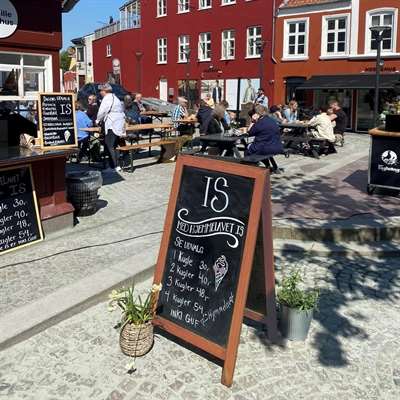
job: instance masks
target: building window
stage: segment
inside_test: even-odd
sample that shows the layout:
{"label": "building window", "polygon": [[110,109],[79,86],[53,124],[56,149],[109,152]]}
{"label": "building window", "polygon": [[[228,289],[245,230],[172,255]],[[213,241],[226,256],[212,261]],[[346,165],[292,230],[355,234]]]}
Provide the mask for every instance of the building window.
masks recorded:
{"label": "building window", "polygon": [[157,17],[167,16],[167,0],[157,0]]}
{"label": "building window", "polygon": [[221,58],[225,60],[235,59],[235,31],[233,30],[226,30],[222,32],[222,53]]}
{"label": "building window", "polygon": [[178,37],[178,62],[187,62],[189,57],[190,46],[189,41],[189,36],[187,35],[182,35]]}
{"label": "building window", "polygon": [[261,26],[254,26],[256,27],[251,27],[247,28],[247,57],[252,58],[260,57],[261,52],[261,48],[260,43],[262,41]]}
{"label": "building window", "polygon": [[296,21],[286,21],[285,24],[284,47],[284,57],[289,58],[303,58],[308,56],[307,40],[308,30],[308,20],[298,20]]}
{"label": "building window", "polygon": [[212,0],[199,0],[199,9],[208,9],[212,7]]}
{"label": "building window", "polygon": [[35,100],[38,92],[52,91],[52,71],[51,58],[48,56],[28,54],[10,53],[0,53],[0,96],[24,96],[28,98],[32,95]]}
{"label": "building window", "polygon": [[201,33],[199,36],[198,51],[198,55],[199,61],[210,61],[211,59],[211,33]]}
{"label": "building window", "polygon": [[375,26],[386,26],[390,28],[383,32],[383,38],[381,46],[383,52],[395,52],[396,46],[395,47],[396,37],[395,32],[397,31],[396,27],[397,23],[397,10],[384,10],[380,11],[372,11],[367,14],[367,30],[366,34],[367,38],[366,42],[367,46],[366,51],[367,53],[371,53],[376,52],[377,48],[377,41],[373,37],[369,28]]}
{"label": "building window", "polygon": [[167,38],[159,38],[157,41],[157,55],[158,53],[157,59],[157,63],[160,64],[166,64],[167,62]]}
{"label": "building window", "polygon": [[184,13],[189,12],[190,4],[190,0],[178,0],[178,13]]}
{"label": "building window", "polygon": [[221,0],[221,5],[228,5],[235,4],[236,2],[236,0]]}
{"label": "building window", "polygon": [[347,54],[348,50],[347,41],[347,34],[348,16],[342,16],[340,17],[326,17],[323,23],[322,50],[322,54],[327,55],[333,55],[337,54],[340,55]]}
{"label": "building window", "polygon": [[77,47],[76,50],[76,54],[77,62],[84,62],[84,48],[82,47]]}
{"label": "building window", "polygon": [[[140,27],[140,20],[141,6],[140,1],[136,0],[136,1],[129,2],[129,4],[122,8],[120,12],[120,25],[122,30],[128,29],[132,29]],[[118,22],[113,23],[118,25]]]}
{"label": "building window", "polygon": [[107,44],[106,47],[106,57],[111,57],[112,55],[112,48],[111,44]]}

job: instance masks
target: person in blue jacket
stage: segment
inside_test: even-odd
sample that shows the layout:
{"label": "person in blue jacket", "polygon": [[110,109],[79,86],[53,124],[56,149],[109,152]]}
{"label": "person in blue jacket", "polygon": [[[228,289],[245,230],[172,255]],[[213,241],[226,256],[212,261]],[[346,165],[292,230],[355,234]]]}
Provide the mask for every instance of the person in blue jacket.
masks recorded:
{"label": "person in blue jacket", "polygon": [[252,116],[252,123],[250,126],[248,133],[249,137],[254,137],[254,141],[247,147],[246,155],[271,155],[282,154],[284,150],[281,139],[279,126],[275,120],[268,115],[267,108],[261,105],[257,105],[255,108],[255,112]]}
{"label": "person in blue jacket", "polygon": [[93,123],[84,110],[82,104],[79,102],[77,102],[75,107],[76,109],[76,123],[78,131],[78,142],[80,150],[77,158],[77,162],[81,161],[83,157],[88,155],[89,147],[89,136],[88,132],[82,131],[82,128],[88,128],[93,126]]}

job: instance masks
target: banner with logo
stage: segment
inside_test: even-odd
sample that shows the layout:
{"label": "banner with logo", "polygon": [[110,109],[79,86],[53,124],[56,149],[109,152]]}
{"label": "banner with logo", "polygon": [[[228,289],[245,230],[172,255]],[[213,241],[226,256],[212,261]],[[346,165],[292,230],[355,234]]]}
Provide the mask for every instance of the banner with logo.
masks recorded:
{"label": "banner with logo", "polygon": [[396,188],[400,188],[400,138],[394,137],[389,137],[373,136],[372,141],[370,172],[370,184]]}

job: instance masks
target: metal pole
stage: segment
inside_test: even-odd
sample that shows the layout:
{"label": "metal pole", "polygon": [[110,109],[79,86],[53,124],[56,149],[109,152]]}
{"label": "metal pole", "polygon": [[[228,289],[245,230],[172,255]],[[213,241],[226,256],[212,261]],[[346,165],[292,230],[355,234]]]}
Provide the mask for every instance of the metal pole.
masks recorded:
{"label": "metal pole", "polygon": [[379,126],[379,103],[380,95],[379,91],[380,87],[380,83],[381,61],[381,47],[382,35],[378,33],[377,35],[376,33],[377,49],[376,71],[375,93],[374,110],[374,122],[375,126]]}

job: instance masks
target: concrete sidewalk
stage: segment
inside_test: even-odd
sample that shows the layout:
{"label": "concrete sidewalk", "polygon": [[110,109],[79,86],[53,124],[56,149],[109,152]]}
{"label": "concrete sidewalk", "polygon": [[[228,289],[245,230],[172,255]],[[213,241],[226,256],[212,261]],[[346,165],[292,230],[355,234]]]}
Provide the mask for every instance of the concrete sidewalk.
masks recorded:
{"label": "concrete sidewalk", "polygon": [[[125,173],[107,176],[100,192],[100,210],[92,217],[80,218],[78,224],[71,230],[46,239],[43,243],[2,256],[0,262],[0,326],[7,328],[0,331],[0,348],[13,343],[41,330],[100,298],[106,290],[149,269],[154,265],[157,256],[175,164],[154,164],[154,159],[140,159],[135,162],[137,168],[133,174]],[[284,175],[275,175],[272,180],[274,213],[274,224],[290,233],[296,223],[295,218],[308,218],[307,222],[317,228],[328,224],[333,217],[348,223],[350,217],[362,208],[363,222],[372,221],[377,210],[388,210],[388,214],[379,216],[391,218],[400,215],[397,211],[398,198],[366,197],[356,185],[348,186],[346,176],[360,170],[365,172],[369,138],[362,135],[348,135],[345,147],[336,154],[317,160],[300,156],[278,157],[278,163],[286,169]],[[329,254],[329,247],[308,243],[302,244],[293,237],[286,238],[282,233],[283,243],[277,243],[280,250],[309,249],[321,249],[321,254]],[[346,203],[338,204],[336,200],[349,190],[358,199],[346,207]],[[397,244],[383,243],[379,252],[397,254]],[[357,246],[358,254],[372,254],[378,251],[374,246],[363,249]],[[340,251],[347,253],[352,252],[350,244]],[[295,239],[291,243],[284,239]],[[375,204],[384,204],[380,208]]]}

